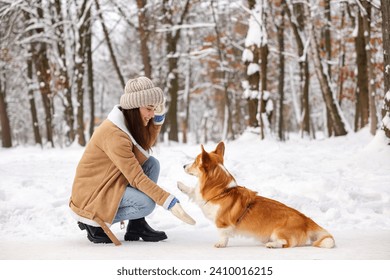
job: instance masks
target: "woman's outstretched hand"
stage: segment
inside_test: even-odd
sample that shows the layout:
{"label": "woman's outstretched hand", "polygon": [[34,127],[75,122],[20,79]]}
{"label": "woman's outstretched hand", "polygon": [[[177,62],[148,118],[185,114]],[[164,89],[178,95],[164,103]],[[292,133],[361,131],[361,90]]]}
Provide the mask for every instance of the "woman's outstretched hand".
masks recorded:
{"label": "woman's outstretched hand", "polygon": [[194,219],[193,219],[184,211],[179,202],[178,202],[171,208],[170,209],[171,213],[178,218],[186,223],[191,224],[189,225],[193,225],[196,223]]}

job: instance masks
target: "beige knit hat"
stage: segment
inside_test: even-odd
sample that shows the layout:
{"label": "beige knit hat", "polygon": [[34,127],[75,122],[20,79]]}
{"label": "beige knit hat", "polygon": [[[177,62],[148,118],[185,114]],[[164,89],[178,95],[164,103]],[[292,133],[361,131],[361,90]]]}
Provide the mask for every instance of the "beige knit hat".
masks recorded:
{"label": "beige knit hat", "polygon": [[153,83],[149,78],[145,77],[139,77],[134,79],[130,79],[126,84],[124,89],[124,93],[120,99],[120,106],[124,109],[132,109],[141,107],[145,107],[149,105],[157,106],[164,102],[164,98],[162,90],[159,87],[155,87]]}

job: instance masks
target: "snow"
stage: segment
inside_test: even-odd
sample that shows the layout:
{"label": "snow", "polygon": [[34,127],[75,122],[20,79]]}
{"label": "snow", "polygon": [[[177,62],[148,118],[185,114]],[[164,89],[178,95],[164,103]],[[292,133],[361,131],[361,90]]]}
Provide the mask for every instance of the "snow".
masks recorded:
{"label": "snow", "polygon": [[[141,262],[151,260],[264,260],[390,260],[390,171],[390,149],[383,137],[372,137],[367,128],[359,132],[342,137],[311,141],[290,135],[290,140],[284,143],[271,139],[259,140],[259,135],[247,131],[236,141],[226,143],[225,166],[241,185],[257,191],[261,195],[278,200],[301,211],[332,233],[336,241],[336,249],[322,249],[311,247],[304,247],[285,249],[267,249],[259,241],[243,237],[231,238],[227,248],[219,249],[212,247],[219,237],[213,224],[203,216],[200,209],[175,187],[178,180],[193,186],[197,180],[184,172],[182,166],[192,160],[200,151],[199,145],[188,145],[173,143],[159,144],[152,154],[159,159],[161,164],[160,185],[179,198],[183,207],[198,223],[194,226],[186,225],[160,206],[146,219],[155,229],[167,231],[168,239],[159,243],[135,242],[123,242],[122,246],[117,247],[111,244],[93,244],[87,240],[85,231],[80,231],[70,214],[68,204],[74,174],[77,163],[84,149],[77,146],[61,149],[42,149],[38,147],[19,147],[11,149],[0,149],[0,260],[136,260]],[[119,224],[114,224],[112,230],[122,242],[124,231],[120,229]],[[215,142],[204,145],[207,151],[215,149]]]}
{"label": "snow", "polygon": [[[390,114],[387,112],[383,118],[382,121],[383,126],[387,128],[388,129],[390,129]],[[384,101],[385,103],[389,101],[390,101],[390,90],[385,94]]]}
{"label": "snow", "polygon": [[245,47],[249,47],[253,45],[255,45],[258,47],[262,46],[267,44],[267,34],[265,31],[265,29],[262,18],[263,8],[262,4],[258,3],[257,2],[251,14],[249,21],[248,33],[245,39]]}
{"label": "snow", "polygon": [[256,63],[250,63],[247,68],[247,75],[250,76],[260,71],[260,68],[258,64]]}
{"label": "snow", "polygon": [[[266,105],[266,109],[265,107],[267,114],[269,114],[274,110],[274,106],[273,102],[267,102]],[[265,99],[264,96],[263,99]]]}
{"label": "snow", "polygon": [[246,48],[245,48],[242,55],[242,61],[245,62],[253,62],[253,59],[254,57],[253,53],[250,49]]}
{"label": "snow", "polygon": [[382,122],[383,126],[390,130],[390,115],[389,113],[385,113],[387,114],[383,117]]}

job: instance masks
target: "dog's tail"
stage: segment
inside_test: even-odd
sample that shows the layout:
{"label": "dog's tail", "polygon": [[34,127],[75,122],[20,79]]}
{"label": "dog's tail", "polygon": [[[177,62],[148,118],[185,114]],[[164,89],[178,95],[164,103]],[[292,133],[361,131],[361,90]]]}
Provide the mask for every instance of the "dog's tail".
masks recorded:
{"label": "dog's tail", "polygon": [[310,232],[310,238],[312,242],[312,246],[323,248],[330,248],[328,249],[335,247],[335,241],[332,235],[327,231],[319,226],[318,227],[316,230]]}

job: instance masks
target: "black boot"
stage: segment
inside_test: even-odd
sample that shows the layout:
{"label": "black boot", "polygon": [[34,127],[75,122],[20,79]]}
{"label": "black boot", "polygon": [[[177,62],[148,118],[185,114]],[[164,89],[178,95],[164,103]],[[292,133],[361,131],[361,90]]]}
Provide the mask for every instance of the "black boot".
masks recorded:
{"label": "black boot", "polygon": [[143,239],[145,241],[155,242],[167,239],[167,235],[162,231],[156,231],[149,226],[146,221],[144,217],[139,219],[133,220],[129,220],[126,233],[124,237],[125,241],[135,241],[139,240],[139,238]]}
{"label": "black boot", "polygon": [[96,243],[112,243],[112,242],[101,227],[96,227],[92,226],[79,222],[78,221],[78,225],[81,230],[86,230],[87,232],[87,237],[91,242]]}

